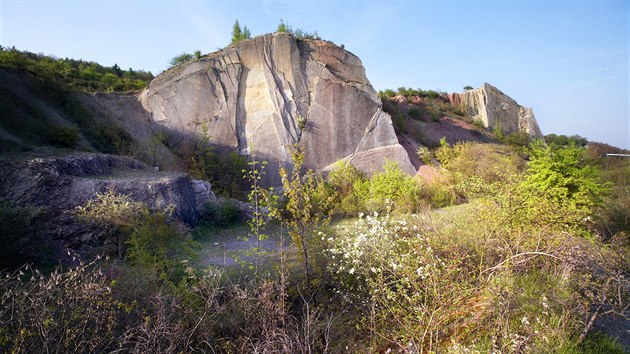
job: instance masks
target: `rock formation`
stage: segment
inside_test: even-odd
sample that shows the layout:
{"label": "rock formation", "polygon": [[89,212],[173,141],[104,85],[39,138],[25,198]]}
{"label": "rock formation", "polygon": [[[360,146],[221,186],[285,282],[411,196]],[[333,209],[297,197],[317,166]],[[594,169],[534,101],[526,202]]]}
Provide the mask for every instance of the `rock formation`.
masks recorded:
{"label": "rock formation", "polygon": [[75,153],[67,156],[23,159],[10,159],[0,158],[0,197],[20,206],[33,206],[42,208],[50,217],[47,235],[69,247],[78,249],[88,245],[101,245],[103,240],[97,240],[98,236],[76,220],[70,211],[94,198],[97,193],[104,193],[111,189],[116,193],[130,195],[133,200],[144,203],[151,208],[163,208],[169,205],[174,205],[174,216],[191,226],[198,222],[201,210],[205,203],[215,199],[208,182],[192,180],[184,173],[160,173],[154,171],[141,162],[125,157],[97,154]]}
{"label": "rock formation", "polygon": [[242,154],[254,154],[271,162],[270,172],[279,164],[286,165],[290,163],[290,150],[293,144],[299,143],[305,147],[305,166],[322,171],[341,159],[348,159],[359,168],[369,173],[381,168],[385,158],[396,160],[403,170],[409,173],[416,173],[407,154],[398,141],[389,115],[382,111],[382,103],[366,77],[364,68],[358,57],[331,43],[319,40],[297,40],[288,33],[274,33],[243,41],[189,63],[178,66],[158,76],[141,95],[142,104],[151,115],[152,120],[176,132],[201,136],[205,128],[212,143],[226,148],[238,150]]}
{"label": "rock formation", "polygon": [[480,88],[466,91],[462,93],[453,93],[448,95],[450,101],[453,105],[461,107],[466,113],[474,119],[481,120],[486,127],[491,130],[499,129],[506,134],[523,131],[535,138],[542,138],[542,134],[535,117],[532,109],[521,106],[514,100],[506,95],[495,87],[487,83]]}
{"label": "rock formation", "polygon": [[84,204],[98,193],[102,193],[111,190],[120,194],[128,194],[136,201],[142,202],[152,208],[162,208],[173,204],[175,216],[190,225],[198,221],[200,210],[206,202],[216,199],[208,182],[192,180],[184,173],[160,173],[152,171],[144,163],[126,157],[98,154],[75,153],[67,156],[29,159],[16,161],[0,158],[0,197],[22,205],[31,205],[61,212],[67,211]]}

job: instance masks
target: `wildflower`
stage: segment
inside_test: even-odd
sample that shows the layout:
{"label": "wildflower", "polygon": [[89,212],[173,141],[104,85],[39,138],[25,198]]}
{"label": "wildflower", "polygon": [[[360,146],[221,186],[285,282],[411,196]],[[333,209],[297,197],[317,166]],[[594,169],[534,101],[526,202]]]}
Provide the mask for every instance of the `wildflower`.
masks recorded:
{"label": "wildflower", "polygon": [[527,317],[526,316],[522,316],[524,317],[521,319],[522,324],[525,325],[529,325],[530,323]]}
{"label": "wildflower", "polygon": [[354,274],[355,270],[355,268],[351,268],[349,272],[349,274]]}

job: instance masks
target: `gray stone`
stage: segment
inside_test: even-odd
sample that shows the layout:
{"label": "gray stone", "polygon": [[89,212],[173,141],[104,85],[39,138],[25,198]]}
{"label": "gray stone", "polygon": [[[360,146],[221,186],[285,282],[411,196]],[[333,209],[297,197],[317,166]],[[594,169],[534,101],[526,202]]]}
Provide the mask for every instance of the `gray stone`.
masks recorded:
{"label": "gray stone", "polygon": [[17,205],[41,207],[49,216],[49,229],[45,233],[52,239],[57,240],[69,248],[80,249],[88,245],[97,246],[102,243],[99,232],[77,221],[72,212],[78,206],[84,205],[98,193],[104,193],[111,190],[115,193],[128,195],[135,201],[141,202],[154,209],[163,209],[172,205],[174,209],[173,216],[191,226],[198,222],[203,207],[208,201],[216,199],[208,182],[192,180],[184,173],[175,173],[155,172],[139,161],[126,157],[98,154],[76,153],[60,157],[10,159],[0,158],[0,198],[8,200]]}
{"label": "gray stone", "polygon": [[[205,126],[213,144],[238,151],[243,154],[254,154],[271,162],[270,166],[289,165],[291,146],[299,143],[305,147],[305,167],[321,170],[341,159],[349,160],[359,168],[372,173],[376,166],[381,167],[386,157],[396,160],[406,172],[414,174],[415,170],[407,154],[398,141],[389,116],[382,111],[382,103],[366,77],[361,61],[353,54],[329,42],[317,40],[297,40],[287,33],[275,33],[243,41],[189,63],[176,67],[158,76],[140,96],[140,100],[155,122],[175,131],[201,137]],[[275,171],[269,170],[270,180],[274,180]],[[388,154],[379,153],[384,148],[388,148]]]}
{"label": "gray stone", "polygon": [[486,128],[493,130],[498,129],[507,134],[523,131],[535,138],[542,138],[542,134],[535,117],[532,109],[521,106],[513,99],[506,95],[495,87],[487,83],[480,88],[471,90],[467,90],[462,93],[453,93],[448,95],[449,99],[452,104],[461,108],[470,116],[474,119],[481,120]]}

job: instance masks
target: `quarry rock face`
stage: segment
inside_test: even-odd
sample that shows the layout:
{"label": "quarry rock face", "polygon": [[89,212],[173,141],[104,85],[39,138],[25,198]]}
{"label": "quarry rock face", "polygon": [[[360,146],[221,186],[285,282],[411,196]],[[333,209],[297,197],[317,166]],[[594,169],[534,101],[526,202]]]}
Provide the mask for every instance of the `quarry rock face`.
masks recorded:
{"label": "quarry rock face", "polygon": [[141,101],[153,121],[183,135],[191,134],[201,137],[207,129],[207,135],[213,144],[238,151],[243,155],[253,154],[270,162],[270,166],[289,165],[291,160],[290,152],[293,145],[298,143],[305,148],[305,167],[323,171],[340,159],[348,160],[360,169],[370,173],[381,168],[385,158],[396,160],[404,171],[414,175],[415,171],[405,150],[399,143],[389,115],[382,111],[382,103],[366,77],[364,68],[358,57],[331,43],[318,40],[297,40],[288,33],[275,33],[243,41],[189,63],[178,66],[158,76],[141,95]]}
{"label": "quarry rock face", "polygon": [[507,134],[524,131],[534,138],[542,138],[542,134],[535,117],[532,109],[521,106],[514,100],[506,95],[495,87],[486,82],[481,88],[465,91],[462,93],[453,93],[448,95],[449,100],[453,105],[461,107],[466,113],[474,119],[481,120],[487,129],[491,130],[498,129]]}
{"label": "quarry rock face", "polygon": [[104,193],[111,189],[118,194],[129,194],[134,201],[142,202],[151,208],[162,209],[170,205],[175,206],[174,215],[186,223],[193,224],[197,222],[200,210],[206,202],[216,199],[208,182],[192,180],[184,173],[158,173],[151,170],[143,163],[127,157],[99,154],[76,153],[62,157],[37,158],[18,161],[0,159],[0,197],[21,205],[30,205],[64,212],[84,204],[98,193]]}
{"label": "quarry rock face", "polygon": [[78,222],[71,212],[78,206],[84,205],[98,193],[104,193],[110,190],[117,194],[127,194],[135,201],[141,202],[154,209],[163,209],[170,205],[174,206],[174,217],[190,225],[197,224],[203,205],[209,201],[216,199],[208,182],[192,180],[184,173],[158,173],[147,167],[144,163],[126,157],[98,154],[75,153],[68,156],[25,159],[18,160],[0,159],[0,197],[20,206],[32,206],[41,208],[50,216],[48,235],[71,247],[82,247],[86,245],[97,245],[103,243],[88,227]]}

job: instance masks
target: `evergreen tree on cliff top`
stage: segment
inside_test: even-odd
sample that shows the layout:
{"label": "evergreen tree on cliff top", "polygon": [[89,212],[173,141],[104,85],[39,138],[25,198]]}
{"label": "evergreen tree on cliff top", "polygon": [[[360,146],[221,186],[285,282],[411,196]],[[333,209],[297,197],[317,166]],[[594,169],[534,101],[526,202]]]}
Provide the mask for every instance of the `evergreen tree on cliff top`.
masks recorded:
{"label": "evergreen tree on cliff top", "polygon": [[239,20],[236,20],[233,26],[232,36],[231,43],[233,44],[246,39],[249,39],[251,35],[249,29],[245,25],[241,30],[241,27],[238,21]]}

